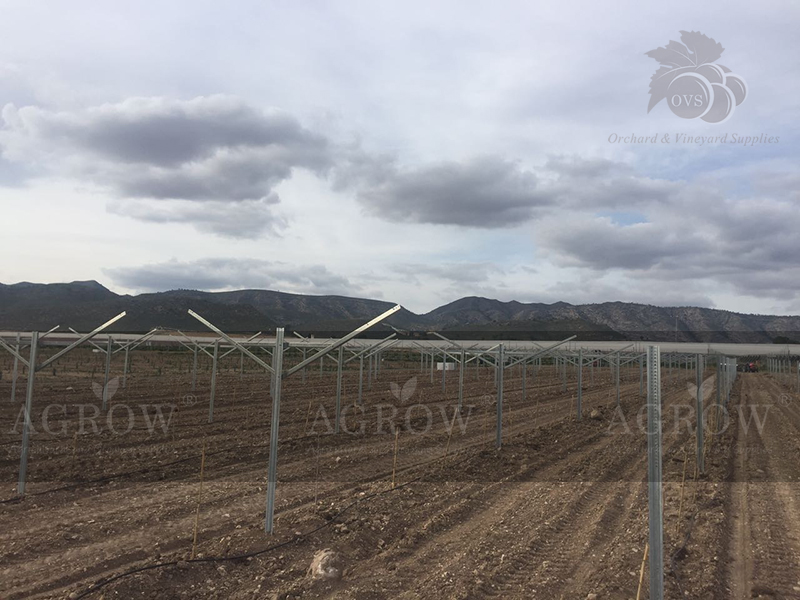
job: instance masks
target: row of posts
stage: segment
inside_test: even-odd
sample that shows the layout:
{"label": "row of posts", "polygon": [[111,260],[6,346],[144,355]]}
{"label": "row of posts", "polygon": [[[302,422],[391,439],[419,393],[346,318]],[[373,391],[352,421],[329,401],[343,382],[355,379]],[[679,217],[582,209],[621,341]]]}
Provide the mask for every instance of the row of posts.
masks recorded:
{"label": "row of posts", "polygon": [[[663,521],[661,423],[661,358],[658,346],[650,346],[645,357],[638,357],[641,387],[646,369],[647,399],[649,541],[651,550],[650,569],[650,599],[663,600]],[[275,347],[272,356],[270,392],[273,399],[271,425],[266,520],[265,527],[267,532],[272,532],[276,481],[278,436],[283,369],[284,343],[284,330],[280,327],[276,333]],[[25,405],[25,416],[18,488],[20,495],[24,494],[27,466],[34,381],[34,373],[67,352],[71,347],[37,366],[39,332],[32,332],[28,358],[29,372]],[[527,374],[527,363],[530,358],[523,358],[509,364],[504,345],[498,344],[495,365],[495,379],[497,386],[497,423],[496,444],[499,449],[502,443],[503,382],[505,369],[520,363],[523,370],[523,387]],[[716,401],[719,406],[730,401],[730,393],[737,374],[736,360],[719,356],[712,359],[716,362]],[[694,357],[697,393],[697,455],[700,472],[704,471],[703,458],[704,370],[707,359],[700,354]],[[341,404],[342,369],[345,363],[344,346],[338,348],[337,367],[336,428],[338,433]],[[577,358],[578,414],[580,419],[584,361],[583,350],[579,350]],[[466,364],[466,351],[462,347],[459,357],[459,409],[463,400],[463,383]],[[769,359],[769,369],[774,372],[788,374],[787,360]],[[374,367],[376,377],[380,369],[380,353],[374,351],[368,355],[370,378]],[[107,339],[105,359],[105,380],[108,380],[112,350],[112,338]],[[219,346],[217,339],[213,350],[212,389],[215,385]],[[363,377],[364,351],[351,358],[359,358],[359,402]],[[621,360],[618,352],[616,358],[611,360],[618,383]],[[196,384],[197,347],[194,351],[192,385]],[[103,406],[105,410],[109,399],[104,385]],[[568,360],[564,359],[558,363],[563,374]],[[209,408],[209,419],[213,419],[213,394]],[[443,354],[442,368],[444,377],[446,370],[446,354]],[[17,336],[17,350],[22,346]],[[423,352],[421,359],[421,369],[425,360]],[[15,352],[15,364],[20,355]],[[478,363],[479,354],[472,358]],[[432,365],[434,356],[431,352],[430,360]],[[247,350],[242,349],[242,357]]]}

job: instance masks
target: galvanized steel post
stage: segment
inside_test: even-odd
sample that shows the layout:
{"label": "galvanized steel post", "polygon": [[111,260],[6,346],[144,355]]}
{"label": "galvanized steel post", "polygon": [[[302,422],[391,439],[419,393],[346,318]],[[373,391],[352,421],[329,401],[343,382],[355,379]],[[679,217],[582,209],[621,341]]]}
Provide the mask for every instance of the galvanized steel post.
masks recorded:
{"label": "galvanized steel post", "polygon": [[194,351],[192,372],[191,389],[193,392],[196,390],[197,374],[198,352],[198,348],[195,344]]}
{"label": "galvanized steel post", "polygon": [[640,357],[638,361],[640,369],[640,382],[639,395],[641,399],[644,393],[644,357]]}
{"label": "galvanized steel post", "polygon": [[359,359],[359,375],[358,398],[358,404],[363,405],[362,395],[363,393],[363,381],[364,359],[362,355]]}
{"label": "galvanized steel post", "polygon": [[582,377],[583,355],[583,350],[581,347],[578,354],[577,382],[577,419],[580,421],[582,418]]}
{"label": "galvanized steel post", "polygon": [[109,381],[112,350],[112,339],[110,335],[107,338],[106,359],[105,363],[104,384],[102,394],[102,410],[106,412],[109,398],[109,387],[108,385]]}
{"label": "galvanized steel post", "polygon": [[[13,364],[12,380],[11,393],[11,401],[14,402],[15,400],[16,390],[18,375],[18,367],[19,359],[15,354]],[[16,343],[15,350],[17,354],[19,353],[21,348],[20,339],[20,333],[17,333],[16,338]]]}
{"label": "galvanized steel post", "polygon": [[704,454],[703,450],[704,442],[704,411],[703,372],[703,358],[699,353],[696,357],[696,410],[697,414],[696,419],[696,451],[697,455],[696,459],[699,473],[703,474],[705,470],[704,465]]}
{"label": "galvanized steel post", "polygon": [[502,445],[503,389],[503,385],[504,365],[505,361],[503,344],[500,344],[498,350],[498,354],[496,370],[497,380],[497,394],[496,439],[496,448],[500,449]]}
{"label": "galvanized steel post", "polygon": [[648,421],[647,425],[648,457],[649,540],[650,554],[649,569],[650,581],[650,600],[664,600],[663,563],[663,508],[662,485],[661,408],[660,354],[658,346],[649,346],[647,353],[647,376],[648,386],[647,409]]}
{"label": "galvanized steel post", "polygon": [[461,412],[463,403],[463,397],[464,377],[466,366],[465,362],[466,360],[466,353],[463,347],[460,354],[459,377],[458,407],[459,414]]}
{"label": "galvanized steel post", "polygon": [[127,377],[129,366],[129,347],[125,347],[125,351],[124,366],[123,370],[122,387],[124,389],[126,389]]}
{"label": "galvanized steel post", "polygon": [[342,371],[344,359],[343,355],[344,347],[343,345],[339,347],[338,354],[336,389],[335,423],[335,434],[338,434],[340,430],[341,402],[342,380],[343,373]]}
{"label": "galvanized steel post", "polygon": [[277,458],[282,381],[284,342],[284,328],[276,328],[276,340],[272,363],[273,371],[271,381],[272,409],[270,432],[270,445],[268,475],[266,507],[265,528],[266,533],[272,533],[274,524],[274,510],[277,473]]}
{"label": "galvanized steel post", "polygon": [[446,359],[446,355],[445,351],[442,351],[442,382],[441,380],[442,393],[445,394],[446,390],[446,370],[447,364]]}
{"label": "galvanized steel post", "polygon": [[211,384],[209,402],[209,408],[208,421],[209,423],[213,422],[213,416],[215,396],[217,373],[219,346],[219,340],[216,340],[214,344],[212,365]]}
{"label": "galvanized steel post", "polygon": [[29,450],[32,406],[36,367],[39,333],[33,331],[31,341],[28,364],[28,375],[24,413],[22,443],[19,474],[17,491],[19,496],[23,496],[25,492],[27,469]]}

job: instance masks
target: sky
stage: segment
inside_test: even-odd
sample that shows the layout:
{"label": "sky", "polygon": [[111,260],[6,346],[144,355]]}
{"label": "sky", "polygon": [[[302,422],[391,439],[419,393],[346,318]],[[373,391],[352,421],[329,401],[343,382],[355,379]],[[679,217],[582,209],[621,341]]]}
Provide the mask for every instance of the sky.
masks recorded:
{"label": "sky", "polygon": [[[534,302],[638,302],[777,314],[800,314],[800,37],[800,4],[793,2],[559,2],[201,1],[113,3],[76,0],[66,3],[0,0],[0,283],[96,280],[120,294],[184,288],[216,290],[248,288],[380,298],[422,313],[466,295]],[[718,123],[673,114],[668,102],[705,94],[729,118]],[[692,74],[701,70],[672,60],[706,64],[703,78]]]}

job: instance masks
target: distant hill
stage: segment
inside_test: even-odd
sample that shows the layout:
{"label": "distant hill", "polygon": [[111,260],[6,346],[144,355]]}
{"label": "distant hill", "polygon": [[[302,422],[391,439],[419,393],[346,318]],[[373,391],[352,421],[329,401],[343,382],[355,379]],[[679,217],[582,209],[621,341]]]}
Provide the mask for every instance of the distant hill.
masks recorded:
{"label": "distant hill", "polygon": [[499,323],[571,321],[590,323],[597,327],[616,332],[631,340],[646,339],[656,341],[729,342],[771,343],[782,336],[793,340],[800,338],[800,316],[777,316],[742,314],[722,310],[693,307],[660,307],[635,303],[611,302],[596,304],[576,305],[560,302],[554,304],[507,302],[476,297],[467,297],[442,306],[424,316],[429,322],[443,329]]}
{"label": "distant hill", "polygon": [[[11,285],[0,284],[0,330],[47,330],[56,324],[86,331],[124,310],[129,314],[112,327],[112,331],[145,332],[157,326],[188,331],[204,331],[203,326],[186,313],[191,308],[228,332],[268,331],[280,326],[306,334],[335,335],[349,331],[393,306],[392,302],[339,296],[313,296],[265,290],[243,290],[223,292],[180,290],[131,296],[115,294],[94,280],[59,284],[18,283]],[[465,297],[420,315],[403,309],[375,329],[372,335],[384,335],[396,328],[419,338],[434,330],[458,339],[554,339],[575,335],[584,340],[613,339],[720,342],[783,343],[800,339],[800,317],[743,314],[713,309],[690,307],[666,307],[618,302],[584,305],[507,302],[478,297]]]}
{"label": "distant hill", "polygon": [[[315,325],[330,329],[332,323],[353,321],[357,326],[363,323],[364,319],[373,317],[393,307],[395,303],[384,301],[336,296],[318,296],[294,294],[267,290],[243,290],[224,292],[210,292],[179,290],[138,296],[138,298],[151,297],[166,297],[182,303],[189,301],[201,300],[218,303],[227,306],[250,306],[283,326],[289,328],[306,328]],[[390,322],[398,327],[409,328],[420,328],[426,323],[410,311],[403,309],[391,317]]]}
{"label": "distant hill", "polygon": [[13,285],[0,285],[0,329],[13,330],[46,330],[60,324],[65,331],[68,326],[80,331],[90,330],[123,311],[127,312],[126,317],[113,325],[109,331],[145,332],[159,326],[190,331],[200,330],[203,326],[188,314],[187,309],[191,308],[222,328],[231,331],[252,331],[274,329],[276,323],[250,305],[227,306],[206,298],[188,300],[168,294],[118,295],[94,281],[65,284],[41,284],[21,283]]}

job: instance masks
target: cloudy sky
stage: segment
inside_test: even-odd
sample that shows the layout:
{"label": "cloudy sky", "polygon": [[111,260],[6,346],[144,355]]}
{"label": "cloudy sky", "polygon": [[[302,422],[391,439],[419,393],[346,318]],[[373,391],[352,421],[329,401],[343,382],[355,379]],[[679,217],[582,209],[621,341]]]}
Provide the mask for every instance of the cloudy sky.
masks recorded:
{"label": "cloudy sky", "polygon": [[[624,2],[606,3],[309,1],[43,2],[0,0],[0,130],[1,282],[97,280],[115,291],[132,293],[182,287],[215,290],[250,287],[383,298],[420,312],[470,294],[506,300],[583,303],[618,300],[668,305],[700,305],[747,312],[800,313],[800,37],[800,4],[793,2]],[[663,100],[648,113],[650,79],[660,64],[645,53],[681,40],[681,31],[701,31],[725,48],[717,61],[747,82],[747,97],[723,124],[676,117]],[[726,137],[722,142],[679,142],[680,137]],[[656,138],[656,143],[634,143],[629,136]]]}

